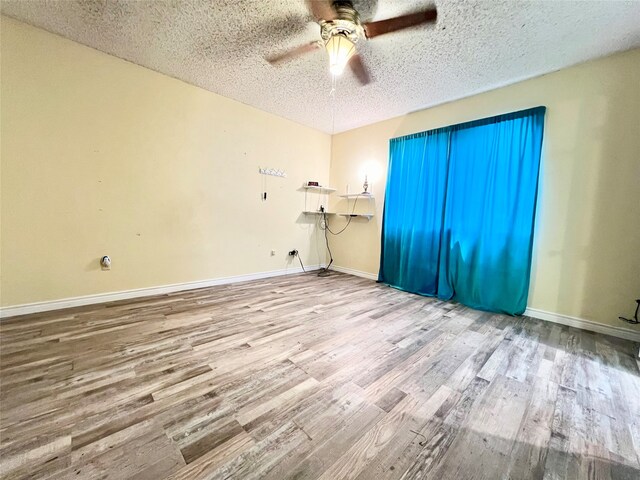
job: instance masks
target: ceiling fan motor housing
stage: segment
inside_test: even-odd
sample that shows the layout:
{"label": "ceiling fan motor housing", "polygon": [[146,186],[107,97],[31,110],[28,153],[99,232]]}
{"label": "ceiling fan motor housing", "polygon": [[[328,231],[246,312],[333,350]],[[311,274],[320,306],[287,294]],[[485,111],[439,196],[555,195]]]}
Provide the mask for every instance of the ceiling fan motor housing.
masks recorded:
{"label": "ceiling fan motor housing", "polygon": [[354,43],[364,36],[364,30],[361,24],[358,13],[354,8],[350,1],[337,1],[333,3],[333,7],[336,13],[336,18],[332,20],[320,20],[321,36],[325,43],[334,35],[343,35]]}
{"label": "ceiling fan motor housing", "polygon": [[320,26],[321,38],[271,57],[267,57],[268,61],[274,65],[314,51],[320,48],[326,49],[329,57],[329,70],[333,76],[340,75],[348,64],[358,80],[363,85],[370,83],[370,78],[363,60],[356,50],[356,43],[363,38],[368,39],[405,29],[431,23],[435,23],[437,19],[437,10],[434,6],[420,11],[382,20],[362,23],[359,14],[350,0],[306,0],[306,6],[311,16]]}

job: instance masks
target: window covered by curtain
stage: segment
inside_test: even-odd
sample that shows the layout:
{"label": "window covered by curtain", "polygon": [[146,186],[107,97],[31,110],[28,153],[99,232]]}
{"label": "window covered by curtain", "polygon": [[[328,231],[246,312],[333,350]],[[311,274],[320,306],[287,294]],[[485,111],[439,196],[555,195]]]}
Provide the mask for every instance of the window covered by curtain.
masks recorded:
{"label": "window covered by curtain", "polygon": [[526,307],[528,293],[536,200],[545,108],[537,108],[425,132],[391,140],[382,235],[382,250],[379,280],[395,287],[412,292],[447,299],[455,299],[474,308],[520,315]]}

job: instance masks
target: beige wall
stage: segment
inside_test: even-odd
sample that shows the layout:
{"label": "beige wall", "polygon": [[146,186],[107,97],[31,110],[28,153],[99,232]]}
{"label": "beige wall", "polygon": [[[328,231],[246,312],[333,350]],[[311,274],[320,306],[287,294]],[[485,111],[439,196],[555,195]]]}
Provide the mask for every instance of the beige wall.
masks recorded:
{"label": "beige wall", "polygon": [[[631,315],[640,292],[640,49],[591,62],[493,91],[364,127],[334,136],[332,146],[331,184],[343,192],[348,183],[353,191],[361,188],[363,167],[369,163],[381,170],[380,178],[373,180],[377,216],[368,223],[361,221],[355,222],[339,237],[331,240],[336,265],[374,274],[378,272],[382,216],[389,138],[540,105],[548,106],[545,131],[532,278],[528,307],[623,327],[616,317],[621,314]],[[336,228],[344,224],[342,220],[333,220]],[[335,205],[338,210],[344,209],[344,205]]]}
{"label": "beige wall", "polygon": [[[299,248],[307,265],[325,262],[324,240],[311,219],[303,218],[304,194],[298,188],[306,179],[328,180],[342,192],[348,183],[352,192],[360,190],[364,172],[368,170],[376,198],[376,216],[369,222],[357,218],[341,236],[331,238],[336,265],[377,274],[388,142],[393,137],[539,105],[548,106],[530,300],[530,307],[618,326],[617,315],[631,313],[640,291],[640,49],[602,59],[480,95],[336,135],[329,136],[3,17],[1,36],[1,246],[1,305],[5,306],[290,268],[286,250]],[[287,179],[257,175],[259,165],[286,169]],[[114,261],[112,271],[100,271],[98,258],[108,253]],[[259,200],[266,180],[268,201]],[[331,224],[339,229],[345,222],[338,217]]]}
{"label": "beige wall", "polygon": [[[206,91],[4,17],[1,26],[1,304],[5,306],[297,267],[285,257],[289,249],[298,248],[306,265],[326,262],[322,235],[301,216],[305,196],[299,189],[305,179],[329,180],[330,136]],[[287,170],[288,178],[265,177],[258,174],[259,165]],[[112,271],[101,271],[97,260],[105,253],[113,257]],[[259,199],[265,179],[269,198],[264,203]]]}

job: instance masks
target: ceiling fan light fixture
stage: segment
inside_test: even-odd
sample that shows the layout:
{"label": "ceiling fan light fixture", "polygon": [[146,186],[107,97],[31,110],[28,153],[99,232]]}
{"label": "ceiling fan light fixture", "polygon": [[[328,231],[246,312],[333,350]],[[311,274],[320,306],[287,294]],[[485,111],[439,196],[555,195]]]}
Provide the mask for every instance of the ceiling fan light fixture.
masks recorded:
{"label": "ceiling fan light fixture", "polygon": [[355,44],[345,35],[339,33],[331,36],[325,43],[325,47],[329,55],[330,71],[333,75],[340,75],[344,70],[348,62],[355,52]]}

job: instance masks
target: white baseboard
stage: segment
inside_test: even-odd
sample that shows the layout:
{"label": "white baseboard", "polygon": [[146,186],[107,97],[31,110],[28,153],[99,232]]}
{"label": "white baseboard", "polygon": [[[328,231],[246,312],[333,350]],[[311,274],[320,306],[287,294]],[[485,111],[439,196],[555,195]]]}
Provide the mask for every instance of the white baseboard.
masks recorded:
{"label": "white baseboard", "polygon": [[[25,304],[0,308],[0,318],[6,318],[16,316],[88,305],[170,293],[209,287],[213,286],[267,278],[291,274],[303,273],[301,267],[292,267],[290,268],[264,272],[190,282],[122,291],[83,296],[63,299]],[[324,265],[306,266],[306,271],[317,270],[326,266]]]}
{"label": "white baseboard", "polygon": [[621,338],[640,343],[640,330],[634,330],[620,326],[607,325],[580,318],[541,310],[532,308],[527,308],[524,315],[543,320],[568,326]]}
{"label": "white baseboard", "polygon": [[356,276],[365,278],[377,281],[378,277],[377,275],[366,272],[345,267],[338,266],[332,265],[331,268],[339,272],[350,274]]}
{"label": "white baseboard", "polygon": [[[302,269],[297,266],[292,268],[191,282],[91,295],[5,307],[0,309],[0,318],[6,318],[16,316],[75,307],[163,294],[227,284],[292,274],[302,273]],[[524,315],[543,320],[634,341],[640,343],[640,330],[634,330],[620,326],[614,326],[602,324],[588,320],[528,307]],[[331,266],[336,271],[377,281],[377,275],[341,266]],[[316,270],[324,267],[324,265],[314,265],[306,268],[307,271]]]}

